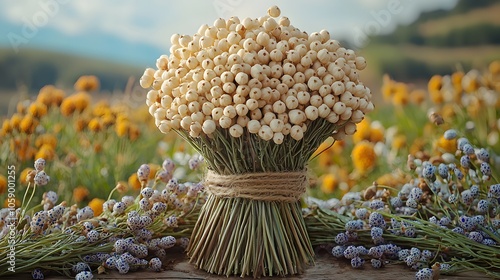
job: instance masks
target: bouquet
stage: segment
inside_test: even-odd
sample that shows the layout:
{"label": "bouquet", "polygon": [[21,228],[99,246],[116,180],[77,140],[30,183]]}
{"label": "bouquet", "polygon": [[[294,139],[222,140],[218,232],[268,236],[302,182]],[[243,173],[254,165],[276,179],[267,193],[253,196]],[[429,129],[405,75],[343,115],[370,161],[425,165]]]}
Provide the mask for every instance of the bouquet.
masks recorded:
{"label": "bouquet", "polygon": [[194,36],[174,34],[171,38],[170,54],[159,57],[156,64],[157,69],[146,69],[140,81],[142,87],[149,89],[146,102],[159,130],[164,133],[174,131],[193,146],[204,158],[208,168],[204,182],[208,195],[192,234],[187,252],[191,262],[201,269],[220,275],[284,276],[301,273],[307,264],[314,264],[314,254],[303,219],[299,200],[308,185],[307,162],[319,145],[329,137],[341,139],[356,132],[356,126],[373,107],[370,90],[359,81],[359,71],[366,67],[366,61],[351,50],[344,48],[324,30],[308,34],[293,26],[287,17],[280,17],[280,9],[275,6],[268,9],[268,15],[258,18],[244,18],[217,19],[212,26],[203,25]]}

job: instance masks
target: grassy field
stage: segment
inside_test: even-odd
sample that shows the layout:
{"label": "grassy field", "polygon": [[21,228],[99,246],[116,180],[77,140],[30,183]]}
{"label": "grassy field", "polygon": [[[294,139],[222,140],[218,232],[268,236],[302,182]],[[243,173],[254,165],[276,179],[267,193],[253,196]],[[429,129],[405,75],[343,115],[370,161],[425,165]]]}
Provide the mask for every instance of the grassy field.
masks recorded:
{"label": "grassy field", "polygon": [[500,4],[496,4],[488,7],[480,8],[476,9],[463,14],[452,15],[447,17],[430,20],[423,23],[418,27],[418,31],[425,36],[433,36],[446,34],[448,32],[453,29],[463,28],[468,26],[473,25],[484,23],[488,23],[496,25],[500,25],[500,17],[497,16],[500,14]]}

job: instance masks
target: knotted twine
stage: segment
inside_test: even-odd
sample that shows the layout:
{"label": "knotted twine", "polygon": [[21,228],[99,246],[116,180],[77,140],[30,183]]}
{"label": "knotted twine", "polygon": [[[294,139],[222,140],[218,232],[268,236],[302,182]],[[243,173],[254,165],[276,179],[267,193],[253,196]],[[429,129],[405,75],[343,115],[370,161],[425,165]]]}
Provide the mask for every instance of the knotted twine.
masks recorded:
{"label": "knotted twine", "polygon": [[209,170],[204,180],[205,187],[208,192],[218,197],[225,198],[231,198],[238,197],[263,201],[294,202],[298,201],[305,191],[308,184],[307,171],[287,172],[271,172],[249,173],[230,175],[221,175]]}

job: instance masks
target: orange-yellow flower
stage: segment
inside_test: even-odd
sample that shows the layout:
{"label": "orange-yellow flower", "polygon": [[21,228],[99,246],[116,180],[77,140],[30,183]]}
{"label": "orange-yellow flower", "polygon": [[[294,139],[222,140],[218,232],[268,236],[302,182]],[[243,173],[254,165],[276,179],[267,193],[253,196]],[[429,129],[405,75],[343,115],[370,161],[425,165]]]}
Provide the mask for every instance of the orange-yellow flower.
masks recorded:
{"label": "orange-yellow flower", "polygon": [[120,137],[124,137],[124,136],[128,135],[130,124],[128,121],[120,121],[116,123],[115,130],[116,134]]}
{"label": "orange-yellow flower", "polygon": [[101,117],[101,120],[103,127],[108,127],[114,124],[115,120],[115,117],[110,113],[111,114],[106,114]]}
{"label": "orange-yellow flower", "polygon": [[444,104],[440,112],[443,118],[446,119],[452,119],[456,116],[456,112],[454,107],[457,105],[453,104]]}
{"label": "orange-yellow flower", "polygon": [[99,216],[103,211],[103,203],[106,202],[102,199],[98,198],[94,198],[89,202],[88,206],[93,210],[94,214],[94,216]]}
{"label": "orange-yellow flower", "polygon": [[56,106],[60,106],[65,97],[66,94],[65,93],[63,90],[55,88],[52,92],[52,105]]}
{"label": "orange-yellow flower", "polygon": [[326,194],[330,194],[334,192],[336,189],[339,183],[339,179],[333,174],[326,174],[323,178],[321,186],[321,190]]}
{"label": "orange-yellow flower", "polygon": [[151,163],[149,164],[148,164],[150,168],[149,180],[154,180],[157,172],[160,168],[160,165]]}
{"label": "orange-yellow flower", "polygon": [[30,100],[25,100],[18,102],[16,106],[17,113],[22,114],[26,114],[27,112],[28,107],[31,103]]}
{"label": "orange-yellow flower", "polygon": [[138,126],[133,124],[132,124],[129,129],[129,138],[131,141],[135,141],[140,135],[141,132],[140,131]]}
{"label": "orange-yellow flower", "polygon": [[382,126],[378,126],[376,127],[372,127],[371,130],[370,134],[369,141],[375,143],[384,141],[384,130]]}
{"label": "orange-yellow flower", "polygon": [[444,101],[443,96],[441,90],[443,86],[442,76],[440,75],[435,75],[429,80],[428,85],[428,89],[431,100],[433,102],[436,104],[440,104]]}
{"label": "orange-yellow flower", "polygon": [[18,130],[19,132],[19,127],[22,119],[23,117],[22,115],[18,113],[14,113],[11,117],[10,119],[10,123],[12,127],[12,129]]}
{"label": "orange-yellow flower", "polygon": [[29,106],[28,111],[34,118],[40,118],[47,114],[47,107],[44,103],[40,102],[34,102]]}
{"label": "orange-yellow flower", "polygon": [[23,170],[20,175],[20,180],[21,184],[26,184],[28,183],[27,178],[28,174],[33,170],[35,169],[28,167],[24,169]]}
{"label": "orange-yellow flower", "polygon": [[472,117],[477,117],[481,111],[484,107],[479,99],[475,96],[471,96],[469,103],[466,107],[468,115]]}
{"label": "orange-yellow flower", "polygon": [[462,84],[463,90],[467,93],[471,93],[476,91],[480,86],[478,74],[474,71],[470,71],[467,75],[464,75],[462,79]]}
{"label": "orange-yellow flower", "polygon": [[57,144],[57,138],[52,134],[46,133],[38,136],[35,141],[35,146],[38,148],[45,144],[52,147],[54,149],[56,148]]}
{"label": "orange-yellow flower", "polygon": [[[451,80],[453,87],[455,91],[455,98],[461,94],[463,90],[462,84],[462,80],[464,76],[464,73],[460,71],[456,71],[458,72],[454,72],[451,76]],[[458,100],[455,101],[459,101],[459,98]]]}
{"label": "orange-yellow flower", "polygon": [[444,136],[442,136],[437,140],[436,144],[438,149],[442,152],[453,153],[456,151],[457,147],[457,140],[455,139],[447,140],[449,139],[444,138]]}
{"label": "orange-yellow flower", "polygon": [[94,151],[96,154],[101,152],[103,147],[102,146],[100,143],[96,143],[95,145],[94,143]]}
{"label": "orange-yellow flower", "polygon": [[366,141],[363,141],[356,144],[353,149],[351,155],[352,160],[355,168],[360,174],[365,174],[374,168],[376,163],[377,157],[374,149],[374,145],[370,142]]}
{"label": "orange-yellow flower", "polygon": [[442,76],[440,75],[435,75],[431,77],[428,83],[428,90],[431,91],[441,91],[443,85]]}
{"label": "orange-yellow flower", "polygon": [[74,201],[78,203],[81,202],[87,198],[89,194],[89,192],[87,188],[83,186],[77,186],[73,191],[73,197]]}
{"label": "orange-yellow flower", "polygon": [[404,148],[405,146],[406,148],[406,136],[404,135],[396,135],[392,140],[392,148],[395,150],[399,150]]}
{"label": "orange-yellow flower", "polygon": [[88,126],[89,130],[93,132],[98,132],[102,129],[102,125],[99,118],[94,118],[89,121]]}
{"label": "orange-yellow flower", "polygon": [[56,86],[50,85],[46,85],[40,89],[39,93],[37,97],[37,101],[43,103],[48,107],[53,106],[59,106],[63,100],[65,95],[64,91],[55,87]]}
{"label": "orange-yellow flower", "polygon": [[105,100],[99,102],[93,106],[92,113],[93,116],[99,117],[103,116],[107,114],[112,114],[112,111],[107,101]]}
{"label": "orange-yellow flower", "polygon": [[13,128],[11,124],[10,120],[7,119],[3,121],[2,126],[2,133],[4,133],[4,135],[8,134],[12,132]]}
{"label": "orange-yellow flower", "polygon": [[65,98],[62,102],[60,108],[61,114],[64,116],[69,116],[75,112],[76,108],[74,97],[73,99],[71,95],[70,97]]}
{"label": "orange-yellow flower", "polygon": [[371,130],[371,124],[370,119],[366,118],[357,124],[357,129],[355,133],[353,134],[352,138],[354,143],[357,143],[363,140],[367,140],[370,138]]}
{"label": "orange-yellow flower", "polygon": [[3,175],[0,174],[0,195],[5,193],[7,190],[7,178]]}
{"label": "orange-yellow flower", "polygon": [[426,97],[425,91],[420,89],[416,89],[418,90],[413,90],[410,95],[410,98],[411,102],[417,105],[418,105],[422,104],[425,100],[425,95]]}
{"label": "orange-yellow flower", "polygon": [[87,108],[90,104],[91,99],[90,95],[86,92],[84,91],[80,91],[72,96],[74,99],[74,103],[77,111],[81,112]]}
{"label": "orange-yellow flower", "polygon": [[55,156],[55,150],[53,146],[49,144],[42,144],[38,151],[34,157],[34,159],[41,158],[42,158],[48,161],[52,160]]}
{"label": "orange-yellow flower", "polygon": [[83,118],[80,118],[76,120],[74,126],[76,131],[79,132],[83,131],[87,125],[87,120]]}
{"label": "orange-yellow flower", "polygon": [[52,104],[52,91],[55,87],[52,85],[46,85],[40,89],[36,101],[44,104],[48,107],[50,107]]}
{"label": "orange-yellow flower", "polygon": [[37,124],[36,120],[32,117],[34,116],[28,114],[23,117],[19,125],[19,128],[20,132],[23,132],[27,134],[32,134],[34,131]]}
{"label": "orange-yellow flower", "polygon": [[75,90],[80,91],[93,91],[98,89],[100,84],[99,80],[96,76],[92,75],[85,75],[81,77],[75,82],[74,86]]}
{"label": "orange-yellow flower", "polygon": [[142,186],[141,187],[141,183],[138,178],[136,173],[133,173],[128,179],[128,184],[132,189],[136,190],[140,190]]}
{"label": "orange-yellow flower", "polygon": [[494,60],[496,61],[492,61],[489,66],[489,72],[494,75],[496,75],[500,74],[500,60]]}
{"label": "orange-yellow flower", "polygon": [[386,73],[383,77],[382,93],[384,100],[388,101],[389,100],[391,99],[394,92],[394,82]]}

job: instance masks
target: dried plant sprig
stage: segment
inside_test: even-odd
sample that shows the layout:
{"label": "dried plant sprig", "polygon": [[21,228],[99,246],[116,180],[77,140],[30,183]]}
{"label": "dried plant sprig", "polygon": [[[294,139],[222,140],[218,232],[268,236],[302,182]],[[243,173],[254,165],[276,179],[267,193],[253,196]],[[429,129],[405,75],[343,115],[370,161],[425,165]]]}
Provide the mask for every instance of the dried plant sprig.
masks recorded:
{"label": "dried plant sprig", "polygon": [[[137,197],[125,196],[118,202],[111,198],[112,191],[107,201],[102,206],[104,211],[98,216],[94,217],[94,212],[89,206],[79,209],[74,205],[67,208],[65,202],[56,205],[58,197],[56,193],[51,191],[44,193],[41,205],[28,209],[29,202],[17,210],[15,228],[7,224],[7,234],[4,227],[0,238],[0,276],[31,271],[39,276],[46,272],[53,272],[70,276],[76,274],[74,265],[82,262],[91,269],[99,267],[99,271],[115,268],[115,257],[119,257],[129,249],[129,260],[135,262],[128,265],[135,268],[144,267],[144,263],[148,264],[147,258],[164,258],[165,250],[177,244],[187,246],[187,238],[191,233],[200,209],[202,185],[193,183],[180,183],[172,176],[174,167],[171,161],[166,159],[165,170],[161,170],[154,181],[149,180],[149,167],[143,164],[138,171],[138,176],[143,179],[143,188]],[[161,259],[155,259],[150,266],[156,271],[161,270]],[[117,247],[115,241],[120,240],[127,240],[128,248]],[[34,181],[38,185],[44,185],[46,177],[40,177]],[[15,265],[13,268],[10,260],[12,251],[15,252]],[[0,212],[2,223],[5,219],[6,209]],[[34,217],[21,216],[21,212]],[[44,210],[33,213],[38,207]],[[160,185],[164,185],[168,181],[165,188],[160,189]],[[163,171],[168,171],[169,176],[165,176]],[[33,191],[29,187],[25,193]],[[122,274],[129,270],[119,270]],[[44,170],[37,170],[39,174]]]}

